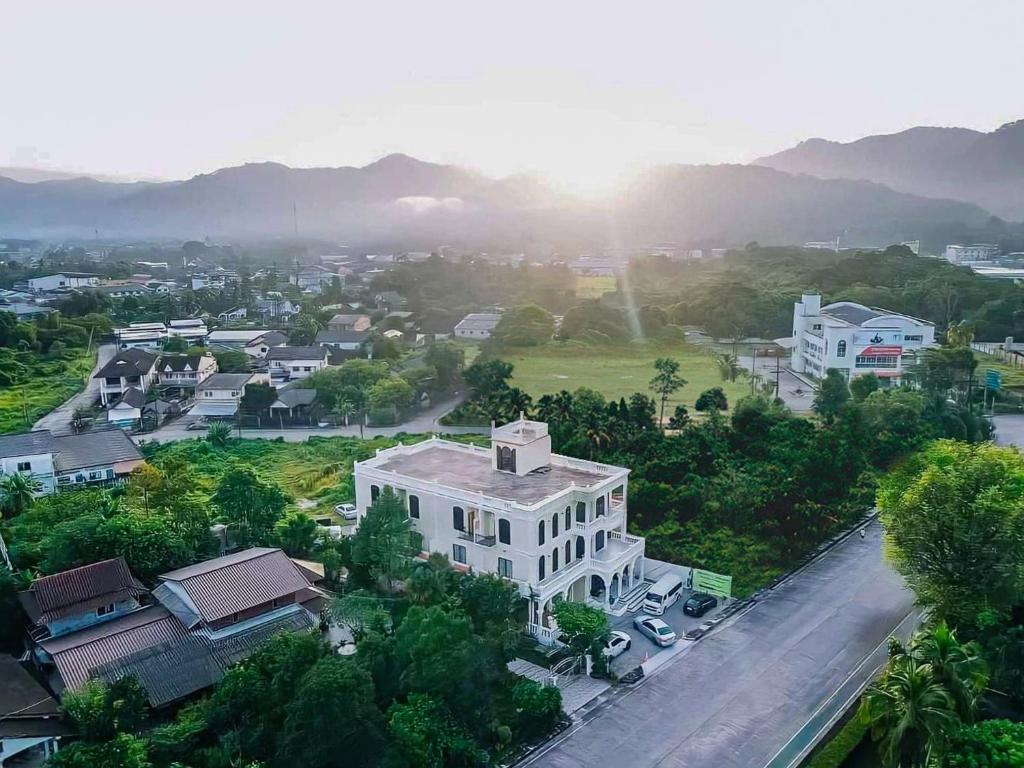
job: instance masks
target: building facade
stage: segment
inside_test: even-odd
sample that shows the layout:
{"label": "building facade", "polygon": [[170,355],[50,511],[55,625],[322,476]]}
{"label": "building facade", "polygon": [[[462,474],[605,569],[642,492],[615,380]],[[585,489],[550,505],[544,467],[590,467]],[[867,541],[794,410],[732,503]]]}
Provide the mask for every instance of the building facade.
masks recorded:
{"label": "building facade", "polygon": [[1001,252],[1000,246],[995,244],[974,244],[970,245],[952,244],[946,246],[945,259],[954,264],[989,261],[999,256]]}
{"label": "building facade", "polygon": [[492,430],[490,449],[434,439],[379,451],[373,459],[355,463],[356,502],[360,519],[387,486],[403,500],[415,530],[422,536],[424,555],[434,552],[446,554],[454,567],[497,574],[514,582],[529,601],[529,629],[539,640],[553,642],[558,633],[552,614],[553,602],[563,599],[589,603],[610,611],[625,604],[629,593],[643,584],[644,540],[626,533],[628,469],[553,454],[546,424],[523,419]]}
{"label": "building facade", "polygon": [[935,345],[935,329],[932,323],[916,318],[882,309],[872,308],[852,302],[840,301],[822,307],[820,294],[805,294],[794,306],[791,367],[795,372],[808,374],[817,380],[823,378],[830,367],[836,369],[848,379],[873,372],[882,382],[899,383],[907,366],[915,363],[919,350]]}
{"label": "building facade", "polygon": [[489,338],[501,320],[501,315],[497,313],[471,313],[454,326],[454,335],[458,338],[475,339],[480,340]]}

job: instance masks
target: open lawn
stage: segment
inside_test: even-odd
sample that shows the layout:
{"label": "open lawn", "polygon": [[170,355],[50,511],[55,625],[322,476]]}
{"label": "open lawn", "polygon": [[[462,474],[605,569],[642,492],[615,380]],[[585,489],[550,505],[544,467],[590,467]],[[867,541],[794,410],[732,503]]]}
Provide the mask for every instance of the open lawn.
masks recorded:
{"label": "open lawn", "polygon": [[984,383],[986,369],[995,369],[1001,374],[1002,386],[1007,389],[1015,390],[1019,392],[1024,391],[1024,368],[1019,368],[1003,362],[992,356],[975,350],[974,355],[978,362],[976,372],[979,382]]}
{"label": "open lawn", "polygon": [[77,349],[78,355],[69,354],[65,360],[40,360],[33,365],[30,381],[0,389],[0,435],[30,430],[34,422],[84,388],[86,380],[95,364],[96,353]]}
{"label": "open lawn", "polygon": [[615,291],[617,286],[616,279],[614,276],[578,276],[576,280],[575,292],[577,297],[582,298],[598,298],[606,293]]}
{"label": "open lawn", "polygon": [[730,404],[750,392],[750,385],[743,380],[732,383],[722,381],[713,356],[709,353],[695,347],[676,342],[638,343],[613,346],[593,346],[570,342],[553,342],[544,346],[507,350],[500,356],[514,365],[512,384],[521,387],[535,399],[544,394],[587,387],[599,392],[609,399],[627,398],[637,390],[653,396],[648,384],[654,375],[654,360],[659,357],[672,357],[681,363],[681,374],[689,383],[669,400],[665,413],[668,418],[676,404],[685,404],[692,412],[694,403],[701,392],[720,385],[726,393]]}

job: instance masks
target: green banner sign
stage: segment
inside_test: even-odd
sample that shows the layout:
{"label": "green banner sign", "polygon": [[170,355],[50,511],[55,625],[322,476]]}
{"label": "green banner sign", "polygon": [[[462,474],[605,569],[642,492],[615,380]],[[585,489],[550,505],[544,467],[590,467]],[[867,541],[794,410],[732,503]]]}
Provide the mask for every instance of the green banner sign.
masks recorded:
{"label": "green banner sign", "polygon": [[705,592],[720,597],[726,598],[731,596],[732,577],[694,568],[692,578],[692,586],[694,591]]}

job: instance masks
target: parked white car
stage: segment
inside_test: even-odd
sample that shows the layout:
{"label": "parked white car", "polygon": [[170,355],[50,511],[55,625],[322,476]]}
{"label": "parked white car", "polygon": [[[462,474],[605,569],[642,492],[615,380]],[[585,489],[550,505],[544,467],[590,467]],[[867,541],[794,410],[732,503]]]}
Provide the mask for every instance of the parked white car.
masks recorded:
{"label": "parked white car", "polygon": [[626,651],[631,647],[631,638],[628,633],[618,630],[612,630],[608,638],[605,642],[603,653],[607,658],[614,658]]}
{"label": "parked white car", "polygon": [[660,619],[646,615],[639,615],[634,620],[634,627],[639,631],[658,645],[664,647],[670,646],[676,642],[677,636],[670,626]]}
{"label": "parked white car", "polygon": [[346,520],[354,520],[358,517],[356,505],[350,503],[344,503],[334,506],[334,512]]}

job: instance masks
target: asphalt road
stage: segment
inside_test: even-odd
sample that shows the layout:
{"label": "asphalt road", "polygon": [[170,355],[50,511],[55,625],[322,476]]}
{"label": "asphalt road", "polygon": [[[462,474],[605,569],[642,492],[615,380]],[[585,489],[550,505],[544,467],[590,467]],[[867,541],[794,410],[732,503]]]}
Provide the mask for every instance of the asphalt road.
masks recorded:
{"label": "asphalt road", "polygon": [[633,689],[607,699],[565,734],[524,764],[557,768],[596,766],[718,768],[762,768],[804,727],[837,689],[871,675],[873,666],[862,662],[913,609],[913,596],[882,558],[880,525],[871,523],[865,540],[852,536],[771,593],[756,606],[682,653]]}
{"label": "asphalt road", "polygon": [[995,442],[1000,445],[1015,445],[1020,447],[1024,447],[1024,415],[1002,415],[994,417],[993,421],[996,429],[995,438]]}
{"label": "asphalt road", "polygon": [[100,382],[92,377],[97,371],[112,358],[117,348],[114,344],[102,344],[97,349],[97,362],[89,376],[83,391],[73,396],[37,421],[33,426],[33,430],[50,430],[57,434],[66,434],[71,432],[71,423],[75,408],[79,405],[91,405],[100,398]]}

